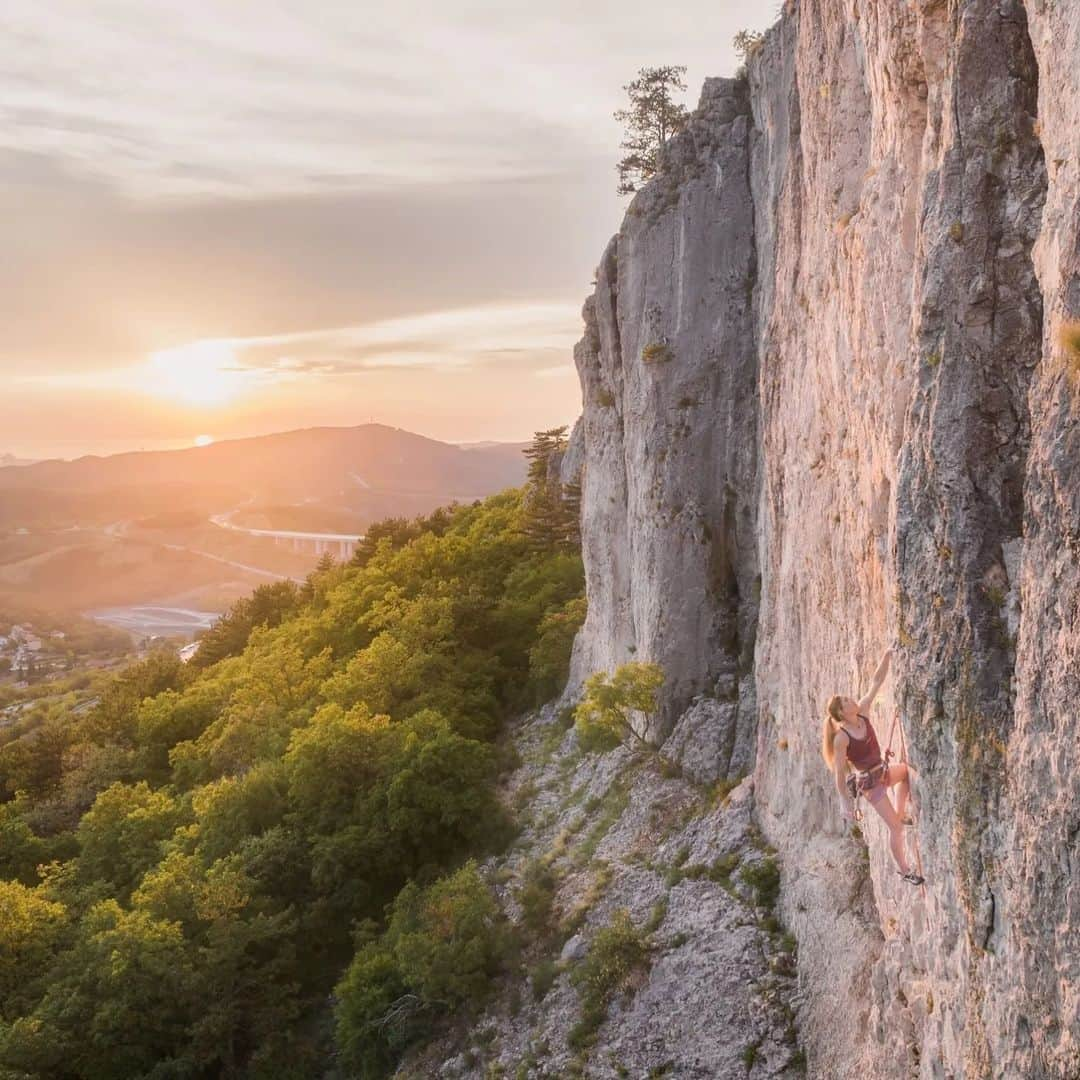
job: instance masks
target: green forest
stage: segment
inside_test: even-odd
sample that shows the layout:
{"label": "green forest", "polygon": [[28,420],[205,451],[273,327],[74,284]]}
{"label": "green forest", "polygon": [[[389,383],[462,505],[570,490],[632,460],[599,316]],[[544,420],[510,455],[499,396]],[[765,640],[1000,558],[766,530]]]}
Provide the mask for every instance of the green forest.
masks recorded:
{"label": "green forest", "polygon": [[495,976],[513,962],[514,940],[475,861],[510,844],[515,825],[495,794],[499,775],[514,764],[504,728],[507,718],[556,694],[565,680],[573,637],[585,614],[579,549],[543,462],[536,462],[529,485],[480,502],[375,526],[350,565],[322,564],[303,585],[268,585],[235,607],[205,638],[195,663],[185,666],[169,653],[155,654],[111,679],[92,710],[53,717],[0,752],[0,1077],[93,1078],[387,1076],[405,1047],[484,998]]}

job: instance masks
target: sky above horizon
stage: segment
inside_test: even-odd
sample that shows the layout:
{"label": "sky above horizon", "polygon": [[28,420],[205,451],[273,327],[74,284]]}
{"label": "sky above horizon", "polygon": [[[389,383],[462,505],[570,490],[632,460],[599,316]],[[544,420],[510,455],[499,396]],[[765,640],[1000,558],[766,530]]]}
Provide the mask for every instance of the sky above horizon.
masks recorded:
{"label": "sky above horizon", "polygon": [[736,0],[678,4],[661,18],[611,3],[470,3],[400,2],[392,7],[324,0],[304,4],[142,0],[8,0],[0,19],[9,52],[0,74],[0,206],[5,222],[4,260],[0,264],[0,454],[37,457],[189,445],[199,436],[225,438],[314,425],[383,422],[446,440],[526,439],[536,429],[574,421],[581,403],[571,355],[595,265],[627,202],[615,194],[622,88],[643,64],[687,64],[687,105],[695,103],[704,77],[734,72],[733,34],[773,22],[777,7]]}

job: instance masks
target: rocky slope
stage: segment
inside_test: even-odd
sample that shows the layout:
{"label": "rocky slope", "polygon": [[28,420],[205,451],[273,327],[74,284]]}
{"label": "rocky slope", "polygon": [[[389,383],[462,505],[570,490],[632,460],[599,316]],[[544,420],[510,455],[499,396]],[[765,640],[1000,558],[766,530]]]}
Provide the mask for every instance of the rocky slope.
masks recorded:
{"label": "rocky slope", "polygon": [[[666,171],[634,198],[622,228],[604,253],[576,355],[586,406],[565,466],[581,470],[589,613],[575,649],[570,695],[588,674],[634,658],[660,661],[670,676],[654,735],[663,739],[698,694],[694,716],[721,776],[753,770],[754,816],[784,865],[781,911],[798,939],[802,1031],[811,1076],[1063,1078],[1080,1076],[1080,790],[1075,781],[1080,745],[1074,721],[1080,645],[1080,385],[1058,333],[1080,314],[1080,9],[1067,0],[915,0],[807,0],[787,7],[749,63],[748,80],[708,80],[690,130],[670,145]],[[863,689],[880,652],[895,645],[897,669],[874,718],[884,741],[896,716],[919,778],[917,840],[928,882],[925,896],[898,881],[879,821],[866,823],[873,903],[852,902],[866,847],[845,833],[819,750],[823,706],[831,693]],[[686,988],[668,1003],[672,1013],[687,1006]]]}
{"label": "rocky slope", "polygon": [[[753,824],[753,781],[715,786],[716,749],[711,727],[685,719],[675,730],[665,756],[624,747],[605,754],[581,754],[564,715],[550,706],[525,719],[512,734],[523,762],[510,779],[505,796],[518,810],[523,829],[511,852],[485,868],[523,942],[518,974],[509,976],[483,1015],[444,1033],[401,1069],[400,1077],[559,1079],[567,1077],[780,1078],[791,1080],[806,1075],[796,1022],[795,943],[776,917],[776,853]],[[600,955],[604,930],[618,924],[625,911],[638,955],[627,980],[591,1025],[579,976],[588,957]],[[853,890],[869,905],[868,867]],[[711,716],[712,699],[702,698],[691,712]],[[611,954],[604,967],[615,971],[621,954]]]}

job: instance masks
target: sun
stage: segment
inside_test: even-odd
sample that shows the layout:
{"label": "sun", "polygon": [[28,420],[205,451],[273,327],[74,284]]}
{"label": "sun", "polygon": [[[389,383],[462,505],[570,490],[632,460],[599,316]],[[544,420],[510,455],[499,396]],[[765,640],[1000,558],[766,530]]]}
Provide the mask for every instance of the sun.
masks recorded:
{"label": "sun", "polygon": [[210,407],[223,405],[233,400],[244,388],[245,373],[238,363],[233,347],[227,342],[207,340],[156,352],[150,356],[148,377],[150,390],[157,395],[188,405]]}
{"label": "sun", "polygon": [[198,434],[194,440],[194,445],[197,447],[206,447],[211,445],[215,442],[213,436],[206,434]]}

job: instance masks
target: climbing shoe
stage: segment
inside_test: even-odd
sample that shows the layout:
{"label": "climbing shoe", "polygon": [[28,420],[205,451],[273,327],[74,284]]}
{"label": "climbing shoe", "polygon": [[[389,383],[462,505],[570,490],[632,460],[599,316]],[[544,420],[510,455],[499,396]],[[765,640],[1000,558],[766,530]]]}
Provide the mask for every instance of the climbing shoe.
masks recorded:
{"label": "climbing shoe", "polygon": [[905,813],[904,817],[901,820],[901,824],[906,827],[914,827],[916,823],[915,821],[909,813]]}
{"label": "climbing shoe", "polygon": [[924,884],[925,878],[913,870],[909,870],[908,872],[900,875],[902,879],[911,884],[918,886]]}

